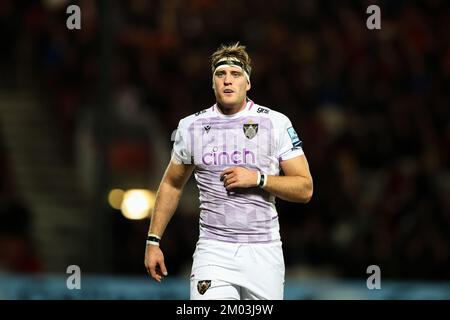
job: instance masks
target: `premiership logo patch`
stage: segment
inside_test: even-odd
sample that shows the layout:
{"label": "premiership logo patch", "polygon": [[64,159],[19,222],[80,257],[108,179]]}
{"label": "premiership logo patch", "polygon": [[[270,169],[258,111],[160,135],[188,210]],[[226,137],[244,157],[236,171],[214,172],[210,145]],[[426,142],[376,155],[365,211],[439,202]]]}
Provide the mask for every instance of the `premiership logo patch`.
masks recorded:
{"label": "premiership logo patch", "polygon": [[197,289],[199,293],[200,294],[202,295],[210,288],[211,284],[211,280],[201,280],[203,281],[198,281],[197,285]]}
{"label": "premiership logo patch", "polygon": [[249,139],[251,139],[255,137],[258,131],[258,124],[248,123],[247,124],[243,124],[243,129],[245,136]]}
{"label": "premiership logo patch", "polygon": [[294,128],[293,127],[289,127],[287,130],[294,148],[299,147],[301,147],[302,143],[302,142],[299,138]]}

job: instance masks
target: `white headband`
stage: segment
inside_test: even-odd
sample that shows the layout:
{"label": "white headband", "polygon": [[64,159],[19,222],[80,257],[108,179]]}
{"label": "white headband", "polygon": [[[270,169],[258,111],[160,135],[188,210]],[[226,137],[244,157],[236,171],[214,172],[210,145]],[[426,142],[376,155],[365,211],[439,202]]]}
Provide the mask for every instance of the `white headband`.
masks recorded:
{"label": "white headband", "polygon": [[215,68],[213,74],[218,70],[231,66],[236,67],[242,70],[243,71],[248,82],[250,84],[250,80],[248,72],[243,68],[243,66],[242,62],[238,59],[234,57],[226,57],[221,59],[215,64]]}

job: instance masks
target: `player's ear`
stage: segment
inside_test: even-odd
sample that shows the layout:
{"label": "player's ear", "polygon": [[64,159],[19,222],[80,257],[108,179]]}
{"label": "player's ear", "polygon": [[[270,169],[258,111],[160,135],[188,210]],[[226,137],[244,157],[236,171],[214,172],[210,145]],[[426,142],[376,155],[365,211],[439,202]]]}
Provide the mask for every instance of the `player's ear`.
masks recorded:
{"label": "player's ear", "polygon": [[252,83],[248,82],[247,83],[246,91],[249,91],[251,88],[251,84]]}

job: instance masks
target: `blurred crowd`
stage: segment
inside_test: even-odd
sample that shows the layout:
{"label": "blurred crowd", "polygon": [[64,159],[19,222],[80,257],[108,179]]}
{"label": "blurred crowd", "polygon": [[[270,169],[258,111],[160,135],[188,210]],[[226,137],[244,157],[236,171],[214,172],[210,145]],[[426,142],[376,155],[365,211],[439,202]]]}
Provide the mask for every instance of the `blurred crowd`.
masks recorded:
{"label": "blurred crowd", "polygon": [[[306,264],[315,269],[326,268],[339,277],[361,277],[370,264],[380,265],[384,276],[395,278],[450,279],[450,89],[450,5],[443,0],[403,1],[302,1],[284,1],[150,0],[107,1],[108,13],[101,12],[94,1],[76,1],[82,12],[81,30],[67,30],[65,7],[52,9],[51,1],[6,0],[0,3],[0,31],[4,49],[0,53],[0,62],[10,77],[1,79],[4,89],[30,81],[40,90],[66,139],[68,158],[75,158],[77,128],[88,107],[98,103],[98,83],[102,69],[99,44],[103,43],[101,17],[109,13],[110,61],[109,93],[111,97],[110,116],[133,126],[142,114],[157,120],[161,127],[161,135],[152,137],[170,149],[170,135],[181,118],[214,104],[209,56],[220,44],[238,41],[247,46],[253,61],[251,100],[289,115],[301,138],[314,180],[315,192],[312,200],[307,206],[278,201],[281,229],[287,270]],[[189,264],[198,232],[198,213],[180,207],[167,230],[165,252],[173,273],[183,272],[182,266]],[[142,273],[143,243],[148,221],[140,222],[136,233],[136,222],[121,222],[118,217],[115,224],[121,248],[115,268],[117,272]],[[372,3],[381,7],[381,30],[368,30],[366,9]],[[28,66],[30,79],[20,77],[23,65]]]}

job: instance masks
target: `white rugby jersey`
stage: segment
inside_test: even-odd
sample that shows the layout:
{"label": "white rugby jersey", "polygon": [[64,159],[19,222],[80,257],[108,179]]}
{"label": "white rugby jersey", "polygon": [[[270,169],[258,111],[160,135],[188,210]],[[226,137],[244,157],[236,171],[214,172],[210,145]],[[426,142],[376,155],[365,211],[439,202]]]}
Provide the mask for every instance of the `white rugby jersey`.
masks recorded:
{"label": "white rugby jersey", "polygon": [[200,209],[200,238],[239,243],[273,242],[280,239],[278,215],[275,206],[275,197],[260,188],[241,188],[227,191],[220,179],[220,174],[224,169],[234,166],[241,166],[260,171],[269,175],[279,175],[281,161],[303,155],[302,143],[288,118],[281,113],[259,105],[248,99],[245,109],[233,115],[224,115],[218,109],[216,104],[209,108],[182,119],[179,123],[175,138],[172,155],[174,159],[187,164],[195,164],[194,174],[199,191]]}

